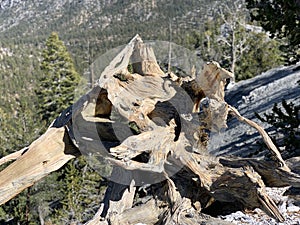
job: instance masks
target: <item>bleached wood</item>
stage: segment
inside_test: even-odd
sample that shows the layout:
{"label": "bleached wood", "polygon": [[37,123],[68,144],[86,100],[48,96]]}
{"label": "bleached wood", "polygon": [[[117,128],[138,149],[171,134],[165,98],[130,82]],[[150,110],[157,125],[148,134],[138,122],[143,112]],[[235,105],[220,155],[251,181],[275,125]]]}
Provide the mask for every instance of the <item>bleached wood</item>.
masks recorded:
{"label": "bleached wood", "polygon": [[24,147],[24,148],[20,150],[10,154],[0,159],[0,166],[5,163],[15,160],[18,158],[28,150],[28,147]]}
{"label": "bleached wood", "polygon": [[[215,62],[206,63],[201,74],[183,79],[171,74],[171,80],[164,74],[157,63],[153,50],[137,35],[115,58],[103,72],[91,91],[84,95],[70,108],[61,114],[44,135],[31,144],[26,152],[21,151],[0,160],[2,162],[12,159],[18,159],[0,173],[0,204],[4,203],[35,182],[64,165],[68,161],[81,153],[87,156],[101,157],[112,169],[111,179],[100,209],[88,225],[153,223],[194,224],[203,222],[200,211],[219,201],[249,209],[260,208],[267,214],[280,222],[284,220],[277,207],[265,190],[265,186],[287,186],[291,184],[296,186],[300,179],[296,174],[291,173],[275,146],[264,130],[257,124],[241,116],[237,110],[226,103],[224,99],[225,80],[233,77],[232,73],[222,68]],[[234,159],[228,156],[220,158],[210,155],[207,149],[208,135],[205,130],[216,131],[226,127],[227,113],[230,112],[240,120],[257,129],[275,157],[271,163],[255,159]],[[145,189],[150,186],[140,205],[134,203],[138,186]],[[148,156],[147,160],[136,159],[143,154]],[[127,68],[130,63],[134,69],[130,74]]]}
{"label": "bleached wood", "polygon": [[26,188],[32,185],[45,176],[63,166],[66,162],[75,157],[78,153],[69,141],[64,127],[59,128],[51,128],[38,139],[31,144],[23,155],[19,156],[17,160],[0,172],[0,205],[5,203]]}
{"label": "bleached wood", "polygon": [[280,164],[281,169],[286,171],[290,172],[290,170],[283,159],[279,151],[272,141],[268,134],[267,133],[263,128],[253,121],[250,120],[240,115],[240,114],[237,109],[229,105],[228,105],[231,114],[237,118],[238,120],[247,124],[254,128],[259,132],[263,139],[265,143],[268,147],[269,149],[276,159]]}

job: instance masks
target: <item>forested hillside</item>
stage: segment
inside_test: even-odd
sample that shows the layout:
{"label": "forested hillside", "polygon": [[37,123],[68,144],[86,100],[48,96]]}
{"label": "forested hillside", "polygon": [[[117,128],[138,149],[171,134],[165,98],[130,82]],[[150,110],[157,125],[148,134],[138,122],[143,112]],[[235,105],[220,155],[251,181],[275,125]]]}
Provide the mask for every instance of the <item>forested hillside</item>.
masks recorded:
{"label": "forested hillside", "polygon": [[[162,40],[169,41],[171,36],[171,41],[197,51],[200,58],[207,60],[215,60],[220,62],[225,68],[236,69],[241,79],[252,76],[282,63],[278,40],[272,40],[258,27],[251,25],[250,16],[244,2],[239,0],[224,2],[200,0],[186,0],[182,1],[176,0],[128,1],[108,0],[104,1],[82,0],[40,1],[2,0],[0,10],[0,54],[3,61],[1,66],[2,70],[1,77],[1,97],[6,92],[21,91],[25,85],[27,90],[35,84],[36,77],[41,75],[39,64],[42,49],[51,32],[55,31],[67,47],[74,61],[76,69],[80,74],[84,73],[95,59],[111,48],[127,43],[137,32],[146,40]],[[15,93],[9,93],[11,97]]]}
{"label": "forested hillside", "polygon": [[39,62],[43,45],[50,34],[55,31],[64,42],[73,57],[78,72],[82,74],[87,67],[99,56],[109,49],[125,43],[138,33],[146,40],[169,40],[169,24],[170,20],[172,24],[173,41],[178,42],[183,39],[188,31],[199,29],[206,18],[206,8],[212,4],[199,1],[90,1],[14,1],[5,0],[1,2],[0,17],[1,30],[0,37],[1,46],[0,54],[3,61],[1,66],[2,70],[1,77],[1,96],[3,97],[4,91],[21,91],[25,84],[28,91],[28,85],[35,83],[37,75],[40,76],[39,66]]}
{"label": "forested hillside", "polygon": [[[139,33],[147,40],[168,40],[169,34],[169,23],[171,20],[174,36],[174,41],[182,39],[185,33],[194,29],[198,29],[208,17],[212,15],[213,11],[209,10],[215,1],[180,1],[175,0],[161,1],[157,0],[149,1],[119,1],[115,0],[95,1],[88,0],[76,1],[65,0],[59,1],[2,1],[7,3],[2,6],[0,18],[1,18],[1,39],[16,43],[23,43],[36,45],[40,45],[42,41],[46,39],[50,32],[56,31],[69,47],[75,57],[78,52],[94,57],[115,46],[126,43],[134,34]],[[84,61],[81,57],[78,61]]]}
{"label": "forested hillside", "polygon": [[[45,130],[51,121],[44,121],[38,101],[43,104],[37,93],[43,79],[47,73],[41,66],[47,39],[54,30],[70,52],[76,69],[81,76],[95,59],[109,49],[128,42],[137,32],[146,40],[169,40],[169,23],[172,23],[172,41],[179,43],[185,38],[187,32],[200,29],[203,21],[207,19],[206,9],[211,3],[207,4],[201,1],[109,1],[55,1],[12,1],[1,1],[0,16],[0,55],[1,59],[0,88],[0,144],[0,158],[26,146]],[[92,217],[98,208],[105,186],[105,181],[81,158],[69,163],[63,168],[27,190],[0,208],[0,224],[37,224],[45,222],[47,224],[69,224],[73,221],[86,221]],[[63,105],[55,111],[58,113],[63,109]],[[54,95],[49,94],[48,98],[53,99]],[[66,107],[71,103],[64,101]]]}
{"label": "forested hillside", "polygon": [[[249,78],[285,63],[285,53],[280,46],[287,43],[285,39],[271,39],[268,33],[256,21],[252,21],[244,0],[213,1],[203,0],[107,0],[100,1],[92,0],[1,0],[0,5],[0,158],[26,146],[43,133],[55,117],[72,103],[71,97],[54,91],[51,87],[58,84],[56,78],[48,77],[48,68],[43,65],[49,55],[45,54],[49,40],[54,31],[64,51],[59,53],[68,57],[60,64],[63,69],[69,70],[83,78],[89,73],[89,66],[100,56],[112,48],[125,44],[137,33],[145,40],[171,41],[192,51],[203,61],[216,60],[225,68],[233,72],[236,81]],[[86,221],[94,215],[103,193],[103,187],[106,183],[81,157],[67,164],[63,168],[27,190],[0,208],[0,224],[16,223],[25,224],[69,224],[75,221]],[[64,92],[74,92],[68,86],[77,86],[77,78],[72,78]],[[54,101],[57,107],[52,112],[50,106]],[[51,111],[49,118],[45,118],[46,110]],[[87,90],[90,84],[84,80]],[[49,101],[43,103],[42,99]],[[97,79],[100,74],[95,74]]]}

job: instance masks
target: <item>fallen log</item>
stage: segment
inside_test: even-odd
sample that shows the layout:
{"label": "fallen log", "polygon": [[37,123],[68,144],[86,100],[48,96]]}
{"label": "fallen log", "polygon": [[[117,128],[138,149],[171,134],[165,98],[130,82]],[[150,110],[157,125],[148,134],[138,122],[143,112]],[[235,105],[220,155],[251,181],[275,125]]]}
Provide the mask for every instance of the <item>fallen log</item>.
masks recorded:
{"label": "fallen log", "polygon": [[[108,178],[110,182],[99,210],[93,219],[85,224],[133,224],[141,222],[147,224],[197,224],[205,219],[201,212],[216,202],[228,204],[232,210],[238,210],[259,208],[279,222],[285,221],[276,205],[265,190],[266,186],[298,186],[300,179],[298,175],[291,172],[276,147],[263,129],[257,124],[241,116],[237,110],[226,103],[224,99],[225,80],[234,76],[214,62],[205,64],[202,71],[194,78],[183,79],[173,74],[165,74],[158,65],[152,48],[143,42],[137,35],[113,60],[105,69],[93,89],[79,99],[74,105],[63,112],[53,123],[44,135],[30,145],[26,150],[1,160],[18,158],[0,173],[0,204],[4,203],[41,178],[63,166],[68,160],[81,154],[92,160],[96,167],[100,164],[112,168],[112,173]],[[232,114],[240,120],[256,128],[274,156],[272,161],[253,159],[233,158],[229,156],[218,158],[209,154],[207,147],[210,132],[217,132],[227,126],[226,121],[228,113]],[[134,197],[141,192],[145,195],[136,202]],[[133,71],[129,72],[127,68],[130,63]]]}

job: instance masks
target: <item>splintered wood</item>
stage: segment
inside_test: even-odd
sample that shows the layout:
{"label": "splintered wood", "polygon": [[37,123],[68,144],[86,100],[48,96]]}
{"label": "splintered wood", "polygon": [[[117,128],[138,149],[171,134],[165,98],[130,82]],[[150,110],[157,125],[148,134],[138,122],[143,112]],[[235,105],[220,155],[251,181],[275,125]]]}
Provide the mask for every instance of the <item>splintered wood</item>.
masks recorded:
{"label": "splintered wood", "polygon": [[[203,65],[203,70],[198,74],[183,78],[179,77],[172,73],[164,73],[157,62],[152,48],[143,42],[138,34],[112,61],[102,73],[95,87],[56,119],[46,133],[24,150],[3,158],[1,162],[17,159],[0,173],[0,205],[6,202],[41,178],[63,166],[68,160],[81,154],[93,159],[96,164],[104,162],[112,168],[109,184],[103,201],[93,219],[85,224],[134,224],[138,223],[151,224],[199,224],[205,220],[201,211],[218,202],[226,203],[237,210],[261,208],[266,214],[281,222],[284,220],[275,203],[266,193],[265,186],[299,186],[300,176],[292,173],[266,132],[257,124],[241,116],[237,110],[224,101],[224,90],[226,79],[233,79],[232,73],[220,67],[219,63],[211,62]],[[227,127],[226,120],[229,113],[241,121],[257,129],[274,157],[272,161],[254,159],[234,158],[227,156],[217,158],[208,153],[209,132],[217,132]],[[135,197],[142,190],[144,194],[137,203]]]}

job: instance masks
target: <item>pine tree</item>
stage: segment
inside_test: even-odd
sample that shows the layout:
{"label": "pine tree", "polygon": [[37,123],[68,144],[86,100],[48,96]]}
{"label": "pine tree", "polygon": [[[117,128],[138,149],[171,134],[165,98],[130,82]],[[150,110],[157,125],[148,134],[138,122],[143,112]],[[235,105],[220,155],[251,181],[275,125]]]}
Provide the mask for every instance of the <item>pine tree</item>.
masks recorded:
{"label": "pine tree", "polygon": [[221,63],[222,67],[226,68],[235,74],[235,80],[237,81],[250,78],[267,70],[283,64],[283,54],[280,50],[280,42],[274,39],[270,39],[267,33],[263,31],[263,29],[255,24],[250,22],[249,14],[243,0],[234,0],[231,5],[226,3],[221,3],[214,9],[216,13],[214,20],[209,19],[202,26],[200,31],[189,34],[186,39],[186,43],[187,47],[191,47],[196,49],[198,55],[205,61],[215,60]]}
{"label": "pine tree", "polygon": [[[35,210],[35,217],[50,223],[61,224],[69,224],[89,219],[94,215],[94,204],[99,204],[100,195],[94,194],[99,192],[101,176],[91,169],[82,156],[72,160],[59,170],[51,174],[32,187],[32,202],[36,205]],[[73,103],[74,90],[78,86],[79,80],[79,76],[76,71],[70,56],[65,46],[56,33],[52,33],[46,42],[45,48],[42,54],[43,59],[41,63],[41,70],[45,73],[40,81],[39,88],[36,92],[38,97],[38,108],[43,120],[49,123],[58,116],[58,114]]]}
{"label": "pine tree", "polygon": [[239,58],[236,64],[236,81],[247,79],[255,76],[270,69],[277,67],[284,63],[283,54],[280,50],[279,45],[281,44],[276,40],[270,39],[266,33],[262,32],[259,33],[251,32],[251,34],[245,43],[246,48]]}
{"label": "pine tree", "polygon": [[104,187],[101,188],[101,181],[103,181],[99,174],[88,165],[83,156],[80,157],[72,160],[64,166],[60,177],[61,181],[61,190],[64,194],[64,198],[61,199],[61,208],[56,211],[55,215],[52,215],[52,222],[59,224],[70,224],[82,222],[91,219],[98,209],[99,205],[104,193]]}
{"label": "pine tree", "polygon": [[[27,146],[34,140],[38,137],[39,131],[38,123],[39,119],[35,112],[32,101],[32,97],[15,95],[15,101],[13,107],[14,113],[8,113],[4,110],[0,108],[0,144],[1,142],[0,151],[0,157],[13,152]],[[13,199],[8,202],[0,207],[0,224],[7,224],[9,220],[10,224],[36,224],[35,218],[32,215],[31,187],[21,193]],[[7,166],[9,162],[0,167],[0,171]]]}
{"label": "pine tree", "polygon": [[[39,80],[36,91],[36,94],[38,99],[37,106],[38,112],[41,116],[43,122],[50,123],[59,115],[59,113],[69,106],[73,104],[74,91],[78,84],[80,77],[76,71],[71,57],[65,45],[59,38],[57,33],[53,32],[46,41],[44,49],[42,53],[42,60],[40,66],[43,75]],[[39,220],[52,221],[52,219],[57,217],[58,212],[63,209],[63,202],[68,194],[64,187],[67,180],[61,178],[64,177],[68,177],[68,170],[65,170],[67,166],[52,174],[32,187],[32,193],[31,200],[33,204],[35,214],[35,218],[39,218]],[[72,166],[72,161],[66,165]]]}
{"label": "pine tree", "polygon": [[264,116],[260,116],[257,112],[256,117],[263,122],[265,122],[273,126],[276,130],[277,138],[275,135],[273,138],[276,144],[284,149],[284,151],[282,154],[284,158],[288,158],[300,156],[300,133],[299,129],[300,123],[300,105],[296,105],[292,102],[288,103],[286,100],[282,100],[281,106],[275,103],[270,113],[264,113]]}
{"label": "pine tree", "polygon": [[265,1],[257,0],[246,0],[247,4],[247,8],[251,11],[251,19],[255,21],[259,21],[262,27],[266,30],[270,32],[272,36],[285,40],[287,43],[281,47],[286,54],[286,62],[289,64],[293,64],[299,62],[300,58],[300,16],[299,18],[300,10],[300,1],[296,0],[263,0]]}
{"label": "pine tree", "polygon": [[44,72],[44,76],[40,79],[39,88],[36,92],[38,97],[39,106],[40,112],[43,116],[41,118],[49,123],[64,109],[73,103],[74,91],[79,82],[80,77],[78,73],[75,71],[75,67],[71,58],[64,43],[60,40],[57,33],[53,32],[47,40],[45,48],[42,54],[41,70]]}

